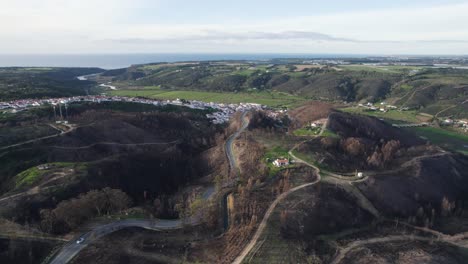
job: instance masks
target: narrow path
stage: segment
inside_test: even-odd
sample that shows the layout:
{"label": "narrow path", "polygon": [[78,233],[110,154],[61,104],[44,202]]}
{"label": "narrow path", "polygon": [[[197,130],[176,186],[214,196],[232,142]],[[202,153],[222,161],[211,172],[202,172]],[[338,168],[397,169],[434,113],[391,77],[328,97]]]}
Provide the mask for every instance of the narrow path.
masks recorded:
{"label": "narrow path", "polygon": [[[311,167],[315,169],[317,175],[317,179],[313,182],[308,183],[298,186],[287,191],[278,196],[269,207],[264,216],[254,235],[250,241],[247,245],[241,252],[238,256],[232,263],[235,264],[241,264],[244,259],[246,258],[249,253],[255,246],[267,225],[269,219],[272,214],[278,203],[285,199],[288,195],[292,193],[302,189],[316,184],[321,181],[320,169],[313,165],[294,156],[291,152],[299,145],[295,145],[293,149],[288,152],[294,159]],[[326,128],[327,123],[326,121],[322,128],[320,136]]]}
{"label": "narrow path", "polygon": [[[338,254],[331,263],[334,264],[339,264],[352,249],[369,244],[378,243],[382,243],[406,240],[431,241],[435,239],[455,246],[468,248],[468,246],[459,245],[454,241],[462,240],[468,238],[468,232],[453,236],[441,235],[441,233],[433,230],[415,227],[415,228],[437,235],[437,238],[432,238],[410,235],[403,235],[389,236],[364,240],[355,241],[340,249]],[[301,142],[293,147],[288,153],[294,159],[296,163],[302,163],[314,169],[317,173],[318,177],[316,181],[298,186],[278,196],[270,206],[265,214],[263,219],[253,237],[249,243],[232,263],[235,264],[241,264],[247,256],[254,248],[260,237],[266,227],[268,220],[272,214],[278,203],[285,199],[289,194],[309,186],[319,183],[321,180],[320,169],[316,166],[306,161],[301,159],[294,155],[293,151],[305,142]],[[348,189],[358,200],[359,205],[363,208],[367,210],[376,217],[381,217],[378,211],[373,205],[362,193],[353,186],[353,182],[361,182],[367,180],[368,176],[361,179],[347,177],[330,172],[327,172],[327,176],[331,176],[333,182],[338,182],[341,184],[347,183],[350,185]],[[443,152],[432,155],[426,155],[421,157],[417,157],[411,160],[411,162],[430,156],[437,156],[444,155],[447,153]],[[326,128],[327,124],[326,122],[322,127],[322,129],[318,136],[321,136]]]}
{"label": "narrow path", "polygon": [[69,240],[64,238],[49,236],[42,235],[38,234],[37,235],[33,234],[0,234],[0,238],[7,239],[19,239],[31,241],[54,241],[65,242],[69,242]]}
{"label": "narrow path", "polygon": [[[77,147],[50,146],[51,148],[71,150],[83,149],[90,148],[97,145],[105,145],[128,146],[135,146],[158,145],[164,145],[175,144],[181,141],[176,139],[175,141],[168,142],[146,143],[127,143],[129,144],[110,142],[101,142],[92,144],[87,146]],[[30,195],[34,195],[51,188],[56,187],[54,186],[42,188],[42,186],[67,176],[65,173],[61,173],[61,174],[50,179],[42,183],[38,186],[36,186],[26,191],[8,196],[0,198],[0,203],[8,200],[16,198]]]}
{"label": "narrow path", "polygon": [[61,173],[60,174],[56,176],[51,178],[37,186],[34,187],[26,191],[8,196],[0,198],[0,203],[3,202],[16,198],[30,195],[34,195],[39,193],[42,191],[55,187],[55,186],[48,187],[42,188],[42,186],[65,177],[69,174]]}
{"label": "narrow path", "polygon": [[48,136],[41,137],[26,141],[18,143],[3,147],[0,148],[0,150],[5,150],[16,147],[44,140],[61,136],[69,133],[75,130],[77,128],[73,127],[70,127],[70,129],[64,132],[62,130],[61,133],[56,134]]}
{"label": "narrow path", "polygon": [[307,187],[317,184],[321,179],[320,175],[318,170],[317,175],[317,179],[313,182],[301,185],[289,190],[289,191],[283,193],[276,198],[270,206],[264,216],[263,219],[253,237],[249,243],[232,263],[235,264],[240,264],[254,247],[264,230],[271,215],[276,207],[278,203],[285,199],[288,195],[292,193]]}
{"label": "narrow path", "polygon": [[127,143],[107,142],[99,142],[91,144],[86,146],[76,147],[72,147],[54,146],[50,146],[50,148],[61,149],[72,150],[85,149],[93,147],[97,145],[105,145],[124,146],[140,146],[159,145],[166,145],[179,143],[182,141],[180,140],[173,140],[175,141],[165,142],[143,143]]}

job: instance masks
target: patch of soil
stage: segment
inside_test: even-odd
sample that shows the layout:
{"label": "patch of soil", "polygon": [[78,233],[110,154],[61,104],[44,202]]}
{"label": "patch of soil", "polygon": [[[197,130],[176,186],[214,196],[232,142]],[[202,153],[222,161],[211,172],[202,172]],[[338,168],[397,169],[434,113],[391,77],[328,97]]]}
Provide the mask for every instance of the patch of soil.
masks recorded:
{"label": "patch of soil", "polygon": [[427,243],[416,241],[404,241],[381,244],[374,244],[352,250],[340,263],[359,264],[391,264],[418,264],[422,263],[429,264],[437,264],[441,263],[448,264],[460,264],[465,263],[468,256],[468,254],[465,250],[440,243]]}
{"label": "patch of soil", "polygon": [[300,128],[313,121],[319,120],[320,119],[327,118],[333,109],[333,105],[329,103],[317,101],[310,101],[303,105],[288,112],[288,114],[292,120],[291,129],[295,129]]}
{"label": "patch of soil", "polygon": [[369,224],[375,219],[369,212],[359,207],[353,197],[341,188],[337,188],[333,185],[323,183],[318,185],[304,189],[304,190],[290,195],[280,206],[281,216],[281,232],[284,238],[300,238],[306,241],[312,241],[319,235],[336,233],[346,229],[361,227]]}

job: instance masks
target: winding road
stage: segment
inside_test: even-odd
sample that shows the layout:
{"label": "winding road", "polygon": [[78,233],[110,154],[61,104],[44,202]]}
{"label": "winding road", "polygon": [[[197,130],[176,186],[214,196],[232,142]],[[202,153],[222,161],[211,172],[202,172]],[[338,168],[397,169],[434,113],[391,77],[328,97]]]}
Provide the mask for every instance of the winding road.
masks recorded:
{"label": "winding road", "polygon": [[[188,222],[180,219],[176,220],[169,220],[157,219],[153,220],[147,219],[132,219],[122,220],[99,226],[88,232],[81,235],[70,242],[64,245],[62,249],[56,254],[50,264],[62,264],[67,263],[73,259],[80,251],[97,239],[119,230],[130,227],[138,227],[156,231],[178,229],[183,228],[185,224],[193,225],[197,225],[203,216],[201,212],[197,212],[194,216],[190,218]],[[232,151],[232,145],[234,141],[247,127],[249,123],[246,117],[247,112],[242,113],[242,126],[233,135],[229,137],[225,144],[226,154],[228,157],[231,168],[237,168],[236,160]],[[210,199],[215,192],[215,188],[212,186],[206,188],[205,192],[202,194],[202,198],[206,200]],[[78,238],[82,238],[84,239],[82,243],[78,243],[76,242]],[[147,145],[152,144],[163,144],[161,143],[146,143]],[[116,143],[105,143],[108,144],[118,144]],[[128,144],[119,144],[122,145],[130,145]]]}
{"label": "winding road", "polygon": [[[87,246],[96,240],[106,235],[125,228],[136,227],[157,231],[179,229],[184,227],[184,225],[198,225],[202,216],[201,214],[197,214],[189,219],[189,221],[184,221],[180,219],[175,220],[155,219],[128,219],[116,221],[108,224],[98,226],[88,232],[83,234],[64,245],[60,252],[56,254],[50,264],[62,264],[67,263],[73,259],[77,254]],[[214,188],[211,187],[206,189],[202,197],[206,200],[210,199],[214,192]],[[84,239],[82,243],[77,243],[77,238],[82,238]]]}
{"label": "winding road", "polygon": [[242,121],[241,127],[233,134],[230,136],[226,142],[225,147],[225,152],[229,161],[229,165],[230,171],[237,170],[236,174],[237,178],[240,176],[240,172],[235,156],[233,152],[233,148],[232,148],[234,141],[240,134],[244,132],[244,130],[248,127],[249,123],[249,121],[246,117],[246,116],[248,112],[243,112],[241,117]]}
{"label": "winding road", "polygon": [[114,222],[104,225],[99,226],[93,229],[93,230],[81,235],[80,238],[84,239],[82,243],[78,243],[75,239],[68,243],[64,245],[60,251],[53,259],[50,263],[53,264],[62,264],[67,263],[73,259],[79,252],[94,241],[104,236],[119,230],[130,227],[138,227],[155,231],[176,229],[180,228],[184,225],[181,220],[148,220],[128,219]]}

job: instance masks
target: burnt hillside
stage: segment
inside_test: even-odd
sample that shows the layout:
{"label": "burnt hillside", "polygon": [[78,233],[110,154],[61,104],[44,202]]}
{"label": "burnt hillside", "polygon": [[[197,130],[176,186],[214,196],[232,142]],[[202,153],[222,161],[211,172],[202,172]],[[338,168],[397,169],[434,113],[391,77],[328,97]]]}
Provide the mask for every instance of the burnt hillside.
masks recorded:
{"label": "burnt hillside", "polygon": [[395,140],[399,141],[401,145],[407,147],[425,144],[425,141],[415,135],[401,129],[393,127],[389,124],[374,117],[359,115],[355,115],[347,113],[335,111],[330,114],[329,119],[328,128],[339,135],[343,138],[355,137],[356,138],[365,138],[373,141],[377,141],[385,140],[383,141]]}

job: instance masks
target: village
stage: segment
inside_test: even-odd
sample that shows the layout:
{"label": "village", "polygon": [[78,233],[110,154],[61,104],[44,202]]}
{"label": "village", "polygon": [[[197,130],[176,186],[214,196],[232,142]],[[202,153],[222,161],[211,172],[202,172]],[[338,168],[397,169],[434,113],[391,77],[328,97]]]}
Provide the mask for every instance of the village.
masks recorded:
{"label": "village", "polygon": [[[369,102],[364,104],[359,102],[358,107],[366,109],[365,111],[386,113],[390,111],[407,111],[412,110],[408,107],[403,107],[399,108],[399,107],[382,102],[378,105],[373,105],[375,104]],[[448,126],[456,128],[468,134],[468,119],[456,119],[451,117],[435,118],[437,122],[441,126]],[[408,124],[393,124],[394,126],[399,127],[405,127],[428,126],[433,125],[429,122],[420,122],[422,123]]]}
{"label": "village", "polygon": [[183,106],[195,109],[214,109],[218,111],[206,115],[208,116],[206,117],[212,119],[212,123],[217,124],[227,123],[234,113],[239,112],[243,112],[253,110],[266,110],[269,117],[277,117],[279,113],[262,105],[253,103],[225,104],[221,103],[194,101],[190,101],[181,99],[171,100],[160,100],[144,98],[139,98],[116,96],[107,96],[97,95],[95,96],[80,96],[64,98],[34,99],[28,99],[5,102],[0,102],[0,111],[12,113],[16,113],[30,108],[50,105],[53,106],[59,106],[61,112],[61,106],[67,107],[69,104],[83,102],[93,102],[97,103],[106,102],[125,102],[138,103],[159,106],[172,105]]}

